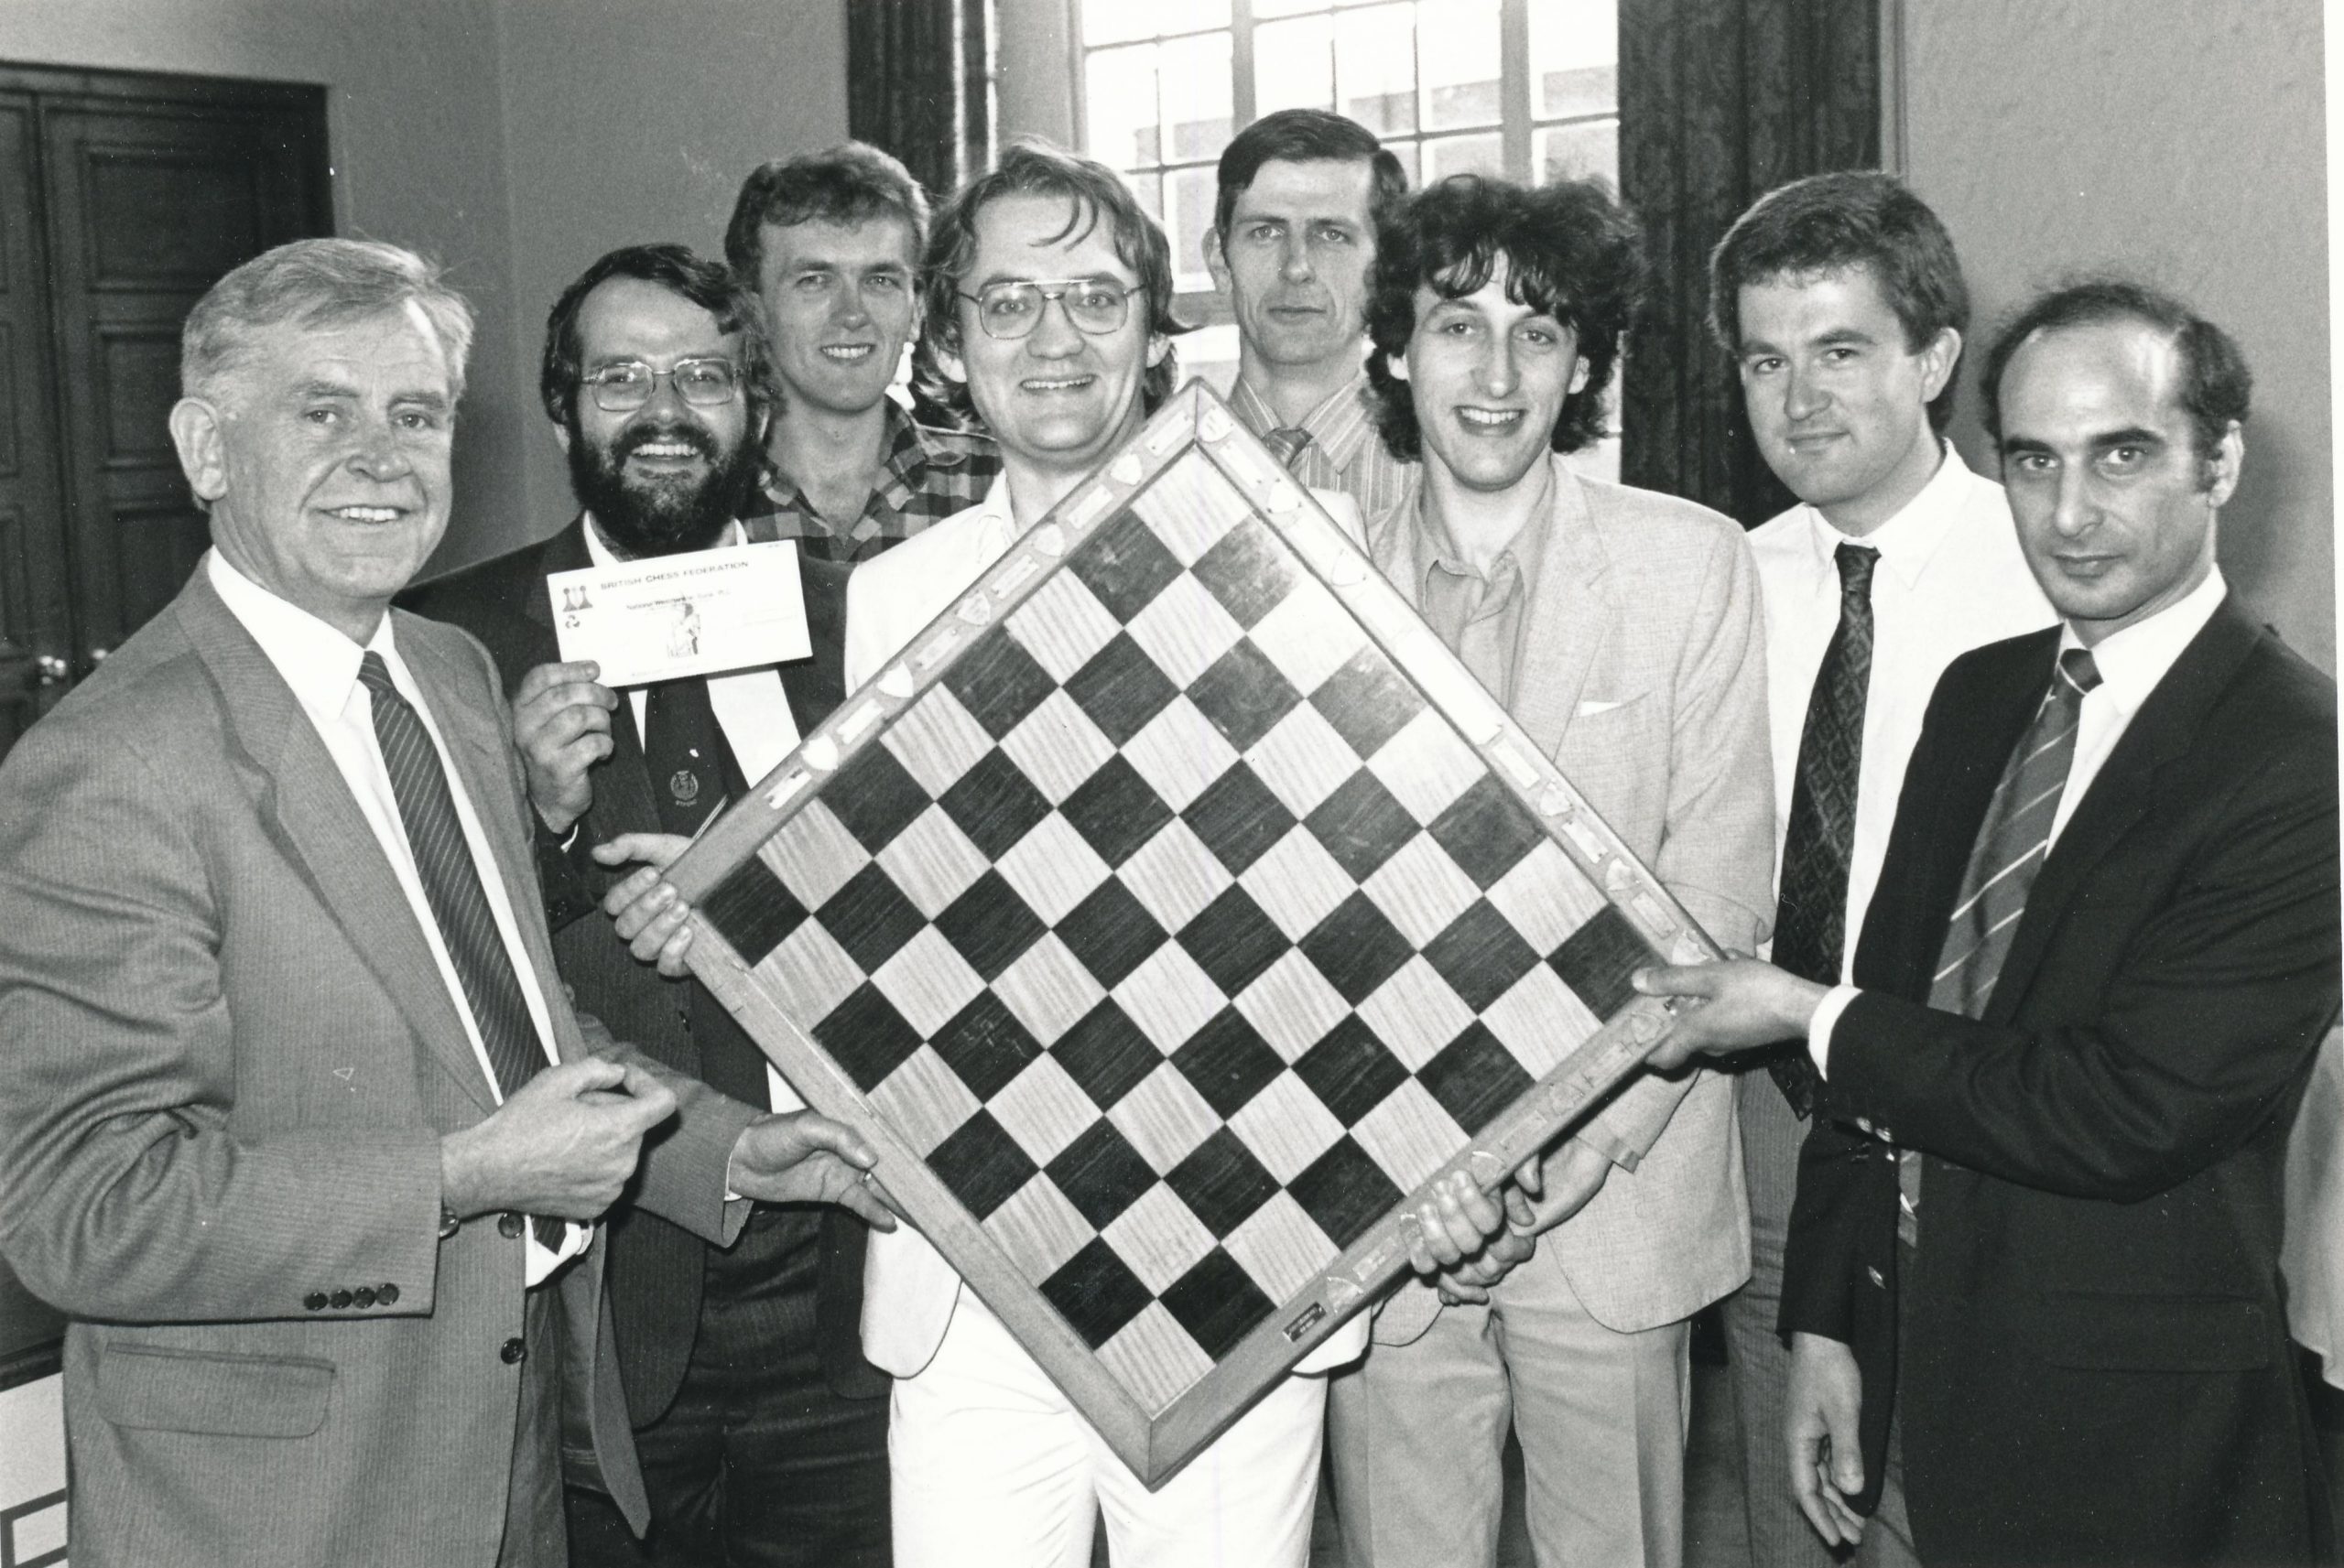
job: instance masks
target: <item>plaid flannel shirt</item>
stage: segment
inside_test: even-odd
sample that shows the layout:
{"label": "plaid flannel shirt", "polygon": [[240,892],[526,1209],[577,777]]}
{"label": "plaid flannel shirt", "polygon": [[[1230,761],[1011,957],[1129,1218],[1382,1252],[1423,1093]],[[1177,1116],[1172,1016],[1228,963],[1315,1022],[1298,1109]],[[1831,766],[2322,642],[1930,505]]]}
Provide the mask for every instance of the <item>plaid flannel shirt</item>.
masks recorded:
{"label": "plaid flannel shirt", "polygon": [[788,476],[768,467],[760,482],[759,499],[741,519],[752,540],[796,538],[810,557],[842,562],[865,561],[891,546],[982,501],[1002,465],[997,449],[989,437],[918,425],[891,398],[885,406],[887,445],[877,482],[861,515],[844,535],[834,531]]}

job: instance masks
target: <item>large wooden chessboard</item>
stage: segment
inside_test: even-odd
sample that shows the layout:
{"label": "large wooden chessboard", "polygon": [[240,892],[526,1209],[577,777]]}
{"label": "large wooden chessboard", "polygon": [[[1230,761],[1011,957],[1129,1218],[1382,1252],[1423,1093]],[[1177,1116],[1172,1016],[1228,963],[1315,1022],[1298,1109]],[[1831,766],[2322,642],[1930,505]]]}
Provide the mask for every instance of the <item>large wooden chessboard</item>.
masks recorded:
{"label": "large wooden chessboard", "polygon": [[[1492,1182],[1632,1067],[1655,1022],[1628,982],[1637,966],[1706,950],[1697,932],[1320,513],[1204,389],[1192,386],[712,832],[674,874],[714,942],[695,961],[811,1102],[882,1137],[889,1190],[1146,1476],[1165,1476],[1396,1270],[1395,1207],[1422,1184],[1477,1152]],[[1600,1034],[1623,1009],[1646,1023]]]}

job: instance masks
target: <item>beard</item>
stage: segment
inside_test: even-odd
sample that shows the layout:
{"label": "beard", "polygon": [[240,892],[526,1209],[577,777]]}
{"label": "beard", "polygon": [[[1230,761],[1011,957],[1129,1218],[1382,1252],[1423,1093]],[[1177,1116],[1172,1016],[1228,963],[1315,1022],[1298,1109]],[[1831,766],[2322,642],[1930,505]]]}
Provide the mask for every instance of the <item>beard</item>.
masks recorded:
{"label": "beard", "polygon": [[[573,415],[568,457],[573,492],[595,521],[606,541],[627,557],[656,557],[712,546],[734,515],[756,471],[761,453],[745,433],[727,449],[705,427],[690,423],[625,427],[608,446],[596,445],[582,433]],[[708,463],[707,472],[697,478],[685,474],[644,479],[627,474],[626,460],[639,447],[656,441],[681,442],[693,448]]]}

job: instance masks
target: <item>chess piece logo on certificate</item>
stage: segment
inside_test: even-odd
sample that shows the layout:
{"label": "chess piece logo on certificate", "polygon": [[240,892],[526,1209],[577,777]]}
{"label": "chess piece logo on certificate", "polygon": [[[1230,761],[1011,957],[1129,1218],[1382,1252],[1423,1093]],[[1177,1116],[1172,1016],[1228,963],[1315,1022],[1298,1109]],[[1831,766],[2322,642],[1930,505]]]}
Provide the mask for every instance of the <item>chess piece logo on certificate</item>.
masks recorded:
{"label": "chess piece logo on certificate", "polygon": [[1144,1480],[1166,1479],[1334,1328],[1372,1303],[1405,1271],[1405,1199],[1459,1167],[1492,1187],[1634,1070],[1666,1013],[1629,986],[1635,968],[1720,956],[1710,941],[1338,528],[1202,384],[1193,382],[696,843],[669,876],[698,909],[691,963],[810,1104],[872,1139],[886,1190]]}

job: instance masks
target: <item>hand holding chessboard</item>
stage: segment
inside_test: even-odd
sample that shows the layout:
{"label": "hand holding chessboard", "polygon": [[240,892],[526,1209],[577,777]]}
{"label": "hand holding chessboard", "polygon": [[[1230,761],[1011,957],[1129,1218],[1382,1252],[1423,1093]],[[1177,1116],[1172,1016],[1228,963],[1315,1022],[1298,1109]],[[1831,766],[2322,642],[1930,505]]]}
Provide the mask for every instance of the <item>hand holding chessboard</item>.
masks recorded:
{"label": "hand holding chessboard", "polygon": [[884,1188],[1141,1476],[1160,1483],[1314,1346],[1405,1271],[1405,1200],[1459,1167],[1491,1189],[1633,1073],[1667,1014],[1629,985],[1635,968],[1719,956],[1715,947],[1331,521],[1201,384],[1188,385],[692,848],[668,879],[697,907],[690,962],[810,1104],[872,1139]]}

